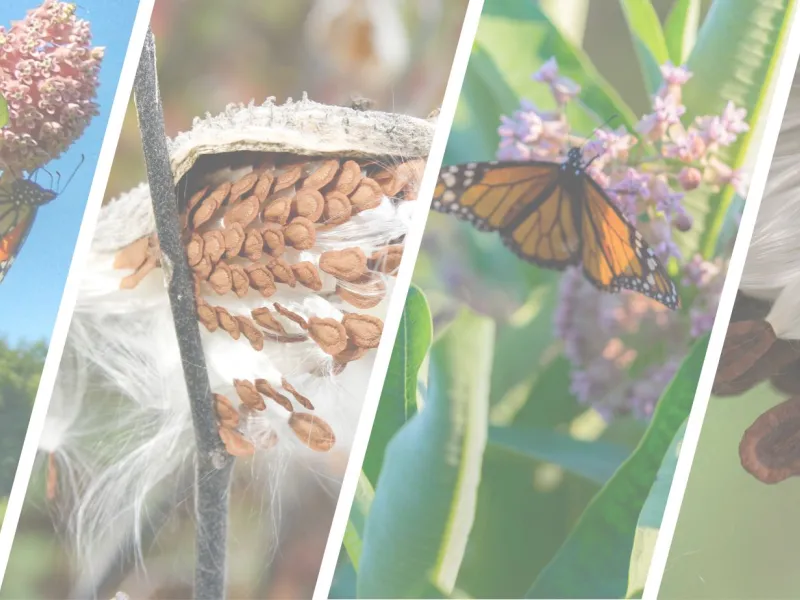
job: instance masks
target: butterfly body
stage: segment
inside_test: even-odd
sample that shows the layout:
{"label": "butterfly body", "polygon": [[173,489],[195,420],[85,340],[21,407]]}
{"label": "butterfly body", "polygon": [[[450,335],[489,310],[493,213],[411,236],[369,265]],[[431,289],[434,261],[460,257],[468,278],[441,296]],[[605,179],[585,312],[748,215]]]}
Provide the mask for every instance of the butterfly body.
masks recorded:
{"label": "butterfly body", "polygon": [[522,259],[546,268],[562,270],[570,266],[582,265],[585,277],[599,289],[610,292],[626,289],[637,291],[673,309],[681,306],[677,290],[654,252],[597,183],[589,175],[580,148],[572,148],[563,163],[499,161],[463,164],[442,168],[431,209],[454,215],[473,224],[479,231],[497,231],[505,245]]}

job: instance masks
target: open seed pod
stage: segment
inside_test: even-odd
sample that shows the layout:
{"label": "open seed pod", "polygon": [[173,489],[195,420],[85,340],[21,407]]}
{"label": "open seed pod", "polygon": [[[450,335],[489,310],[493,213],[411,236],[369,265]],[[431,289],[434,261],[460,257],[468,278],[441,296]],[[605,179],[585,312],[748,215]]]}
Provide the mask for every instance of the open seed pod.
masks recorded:
{"label": "open seed pod", "polygon": [[[292,435],[310,449],[325,452],[334,447],[338,433],[327,392],[350,363],[367,360],[381,338],[386,303],[403,250],[403,242],[434,130],[431,122],[406,116],[321,105],[305,98],[297,103],[230,106],[223,114],[195,121],[191,131],[178,135],[170,144],[170,158],[175,178],[187,261],[194,274],[197,311],[222,439],[231,455],[244,456],[272,448],[283,436]],[[93,246],[95,260],[103,261],[127,298],[150,298],[154,287],[163,286],[164,277],[147,186],[143,184],[103,207]],[[91,289],[80,300],[91,304]],[[351,401],[360,407],[361,397]]]}

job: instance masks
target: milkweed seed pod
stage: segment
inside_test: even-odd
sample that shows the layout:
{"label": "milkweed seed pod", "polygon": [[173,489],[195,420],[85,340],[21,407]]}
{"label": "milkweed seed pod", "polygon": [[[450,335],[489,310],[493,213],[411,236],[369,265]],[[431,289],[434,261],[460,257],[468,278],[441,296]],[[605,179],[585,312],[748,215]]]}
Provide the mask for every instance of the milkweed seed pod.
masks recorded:
{"label": "milkweed seed pod", "polygon": [[[357,420],[412,213],[434,126],[432,122],[406,116],[321,105],[304,97],[301,101],[230,106],[221,115],[195,120],[192,129],[169,142],[187,260],[194,275],[197,313],[221,437],[230,455],[286,461],[294,456],[317,471],[327,469],[338,480]],[[131,415],[113,420],[85,402],[86,419],[102,419],[108,453],[99,452],[71,523],[77,538],[88,538],[123,509],[139,512],[143,495],[168,481],[193,453],[191,419],[165,282],[172,271],[159,252],[148,188],[144,183],[102,207],[67,344],[84,358],[94,376],[102,378]]]}

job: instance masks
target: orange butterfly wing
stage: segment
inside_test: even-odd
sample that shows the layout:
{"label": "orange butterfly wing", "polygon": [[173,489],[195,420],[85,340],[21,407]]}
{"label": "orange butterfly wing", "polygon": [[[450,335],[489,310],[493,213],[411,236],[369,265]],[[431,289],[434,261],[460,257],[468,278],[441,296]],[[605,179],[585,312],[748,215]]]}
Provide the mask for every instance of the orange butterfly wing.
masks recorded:
{"label": "orange butterfly wing", "polygon": [[0,282],[2,282],[27,238],[33,224],[38,209],[24,206],[20,208],[14,214],[16,223],[3,224],[3,230],[7,232],[0,239]]}
{"label": "orange butterfly wing", "polygon": [[613,204],[599,185],[586,174],[583,184],[583,208],[581,222],[581,236],[583,243],[581,260],[584,274],[588,280],[601,290],[616,292],[622,289],[634,290],[663,304],[673,310],[680,307],[680,298],[673,282],[651,248],[644,240],[641,235],[625,218],[619,209]]}

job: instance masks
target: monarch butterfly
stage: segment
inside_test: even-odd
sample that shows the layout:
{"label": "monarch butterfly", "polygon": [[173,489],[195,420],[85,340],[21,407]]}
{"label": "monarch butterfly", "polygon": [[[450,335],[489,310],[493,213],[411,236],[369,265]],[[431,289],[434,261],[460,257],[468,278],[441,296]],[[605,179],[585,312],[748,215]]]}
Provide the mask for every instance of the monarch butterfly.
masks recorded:
{"label": "monarch butterfly", "polygon": [[[43,187],[31,178],[24,179],[20,178],[0,187],[0,283],[4,279],[14,262],[29,234],[39,208],[53,200],[64,191],[74,176],[83,161],[83,156],[80,162],[66,183],[61,189],[48,189]],[[60,178],[55,188],[59,188]]]}
{"label": "monarch butterfly", "polygon": [[431,207],[435,211],[452,214],[471,223],[479,231],[498,231],[505,245],[522,259],[546,268],[560,270],[581,264],[585,277],[600,290],[612,292],[628,289],[644,294],[671,309],[680,308],[680,300],[676,287],[652,249],[586,171],[590,161],[585,163],[581,148],[571,148],[563,163],[498,161],[466,164],[444,167],[440,174]]}

